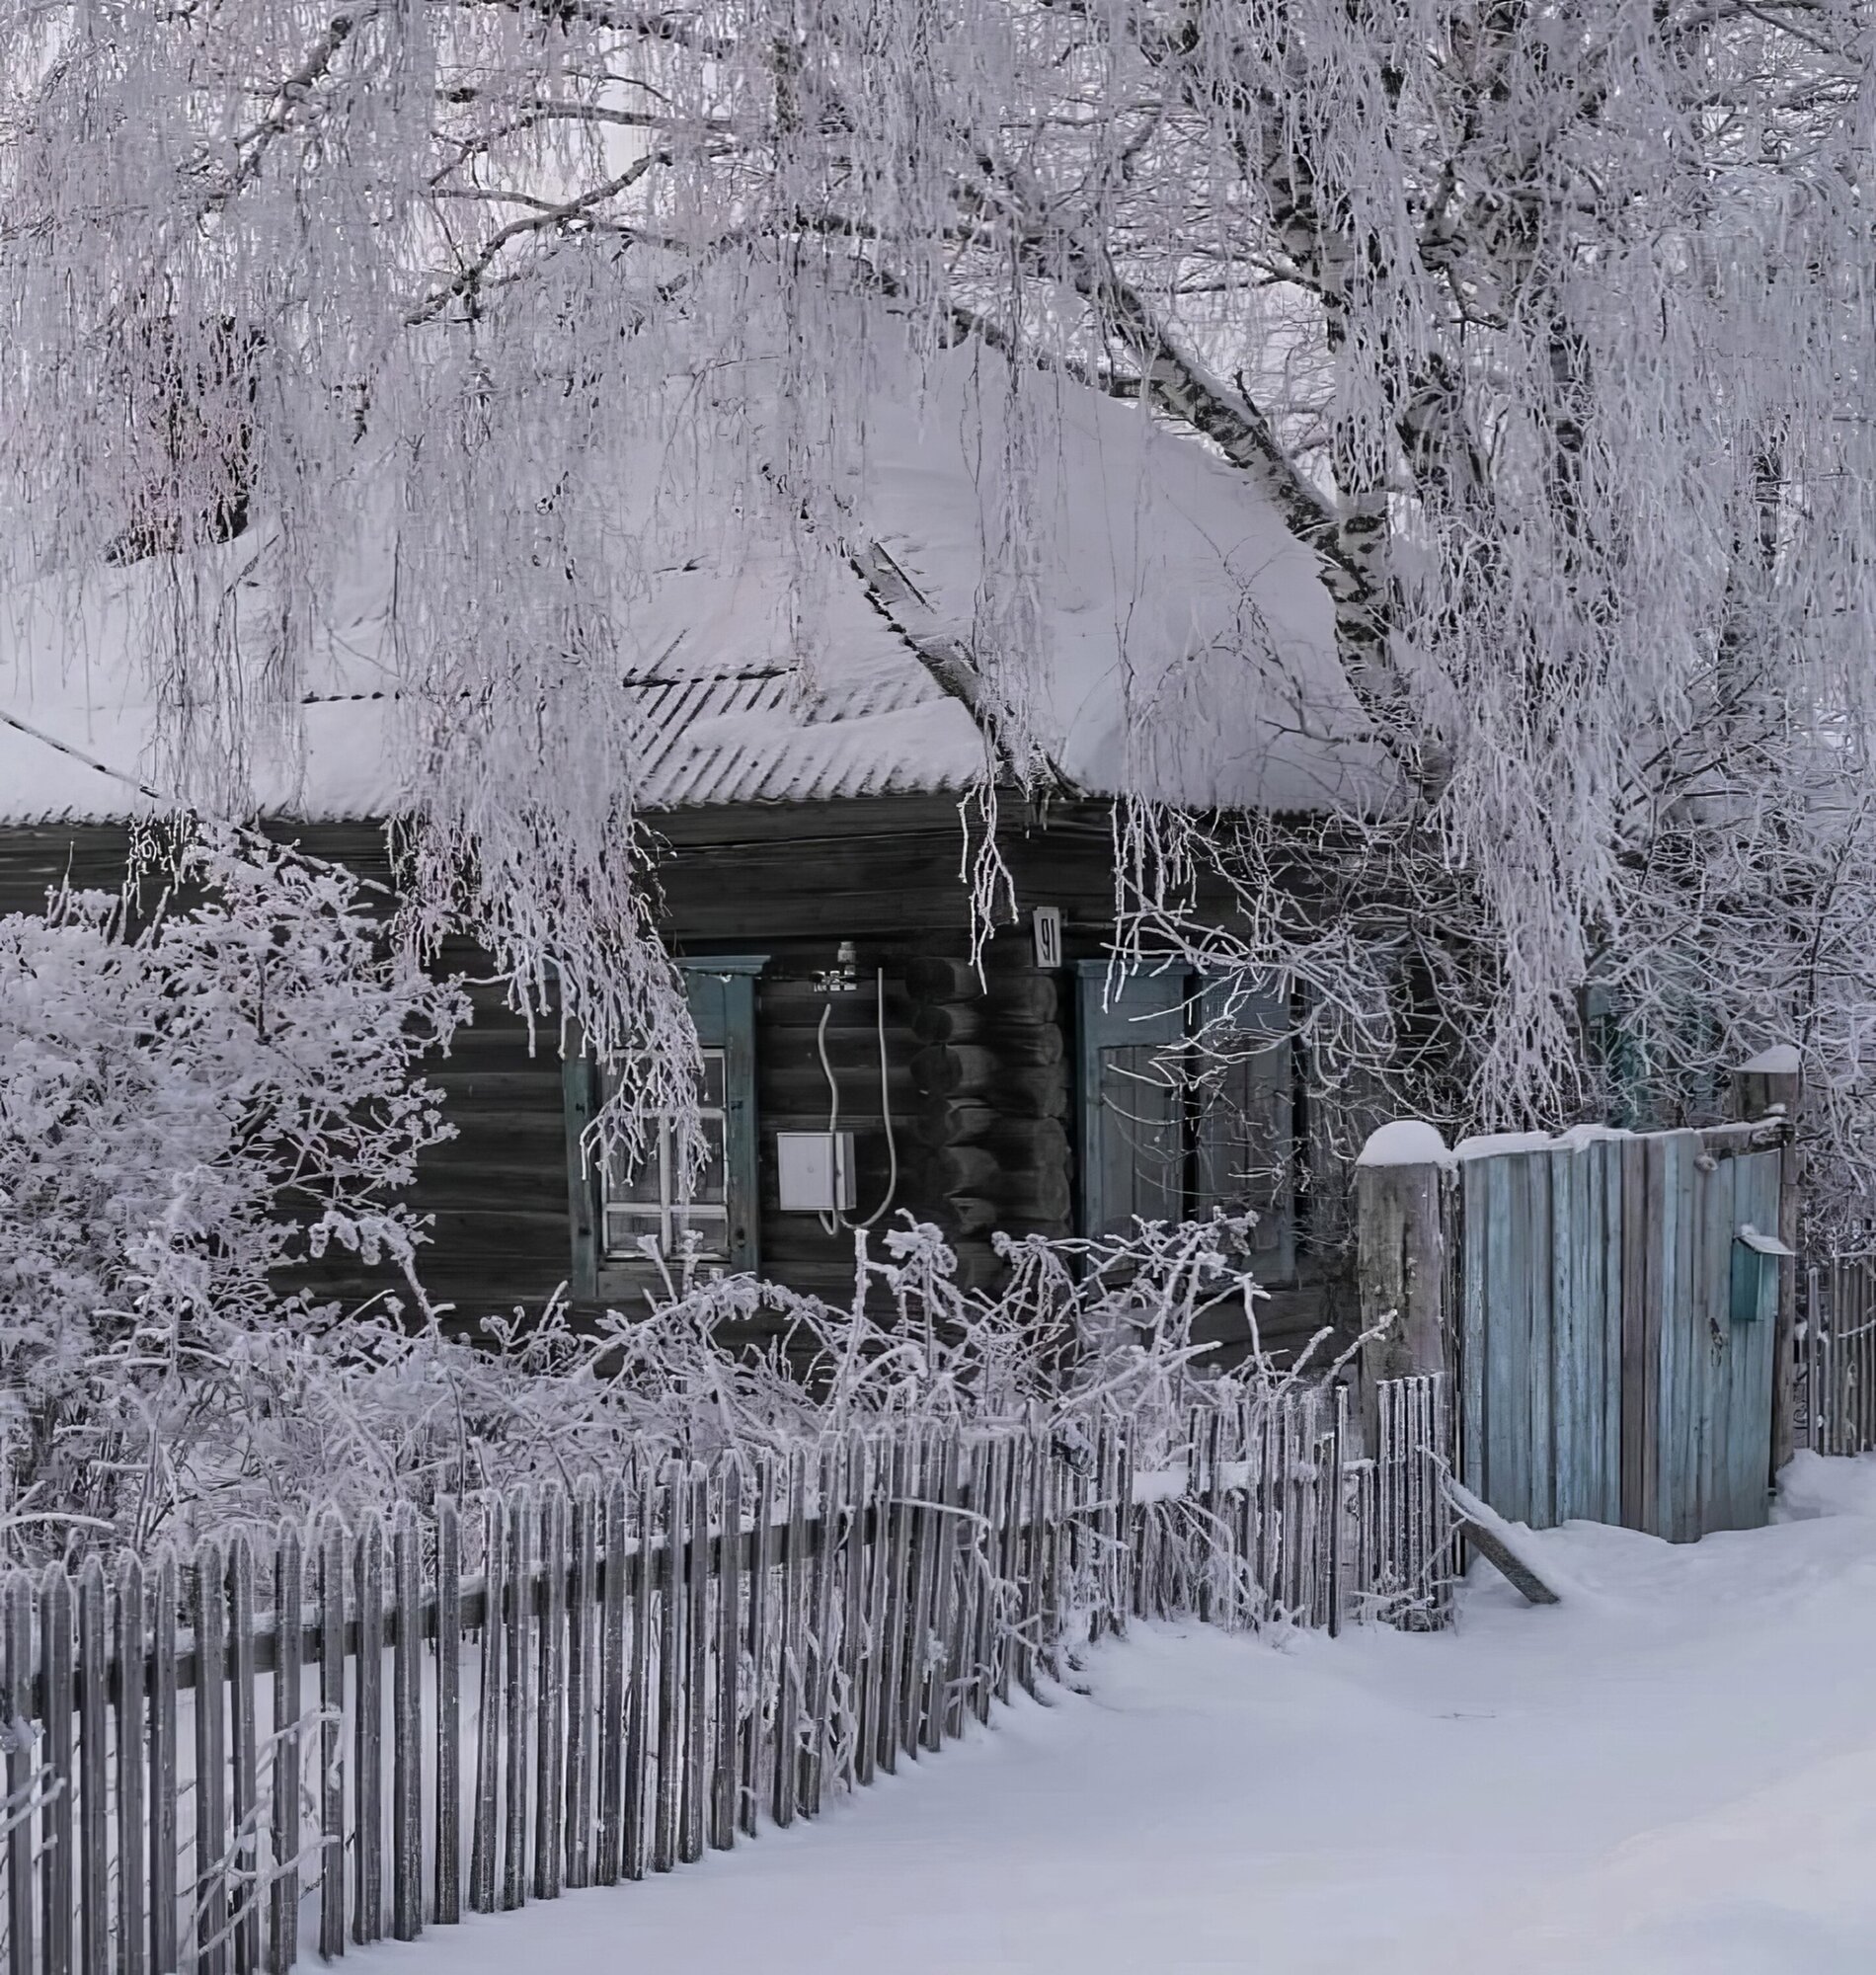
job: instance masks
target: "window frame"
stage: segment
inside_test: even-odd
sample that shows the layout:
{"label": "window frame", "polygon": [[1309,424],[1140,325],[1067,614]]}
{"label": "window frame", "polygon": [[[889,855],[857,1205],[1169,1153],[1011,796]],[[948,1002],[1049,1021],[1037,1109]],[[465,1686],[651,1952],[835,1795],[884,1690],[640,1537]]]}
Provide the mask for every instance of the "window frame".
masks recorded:
{"label": "window frame", "polygon": [[[759,1205],[755,1071],[755,987],[768,955],[690,955],[678,959],[701,1048],[724,1055],[724,1201],[727,1228],[727,1258],[709,1264],[731,1273],[752,1272],[759,1266]],[[585,1154],[584,1137],[601,1101],[599,1065],[584,1053],[563,1063],[563,1091],[568,1150],[573,1295],[586,1303],[632,1298],[660,1280],[659,1264],[650,1258],[607,1254],[604,1237],[604,1175],[599,1163]]]}
{"label": "window frame", "polygon": [[[1077,1224],[1082,1235],[1094,1235],[1133,1209],[1110,1198],[1111,1126],[1104,1117],[1103,1053],[1119,1048],[1180,1049],[1227,1005],[1227,986],[1183,966],[1119,974],[1119,989],[1110,995],[1110,968],[1106,959],[1076,962],[1076,1045]],[[1243,1077],[1277,1094],[1284,1158],[1274,1206],[1262,1210],[1252,1236],[1251,1265],[1260,1278],[1276,1285],[1294,1281],[1297,1266],[1298,1138],[1294,1099],[1295,1053],[1290,996],[1277,988],[1265,995],[1240,993],[1233,1017],[1242,1033],[1270,1032],[1277,1061],[1263,1067],[1255,1051],[1244,1059]],[[1181,1085],[1181,1215],[1204,1214],[1212,1203],[1202,1194],[1208,1145],[1215,1143],[1208,1114],[1188,1083]]]}

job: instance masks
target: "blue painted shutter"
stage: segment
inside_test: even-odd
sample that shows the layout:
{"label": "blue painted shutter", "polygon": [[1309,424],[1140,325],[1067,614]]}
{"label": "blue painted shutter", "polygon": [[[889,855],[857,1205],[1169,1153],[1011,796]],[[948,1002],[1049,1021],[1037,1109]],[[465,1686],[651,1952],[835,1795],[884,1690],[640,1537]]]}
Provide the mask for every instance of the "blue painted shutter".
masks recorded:
{"label": "blue painted shutter", "polygon": [[1233,992],[1221,982],[1204,985],[1193,1011],[1196,1025],[1205,1027],[1212,1047],[1197,1067],[1193,1211],[1203,1217],[1218,1207],[1229,1213],[1252,1212],[1258,1217],[1249,1236],[1255,1271],[1265,1281],[1289,1281],[1295,1273],[1295,1169],[1293,1044],[1290,996],[1278,987]]}
{"label": "blue painted shutter", "polygon": [[733,1272],[753,1271],[759,1263],[759,1235],[754,1034],[755,1028],[755,979],[766,962],[766,956],[691,958],[681,962],[701,1047],[725,1052],[726,1192],[729,1215],[729,1265]]}
{"label": "blue painted shutter", "polygon": [[1078,963],[1077,998],[1080,1217],[1082,1231],[1091,1234],[1125,1232],[1134,1217],[1161,1222],[1183,1219],[1187,1189],[1184,1093],[1178,1075],[1155,1058],[1185,1039],[1187,977],[1182,971],[1122,976],[1110,987],[1106,962]]}

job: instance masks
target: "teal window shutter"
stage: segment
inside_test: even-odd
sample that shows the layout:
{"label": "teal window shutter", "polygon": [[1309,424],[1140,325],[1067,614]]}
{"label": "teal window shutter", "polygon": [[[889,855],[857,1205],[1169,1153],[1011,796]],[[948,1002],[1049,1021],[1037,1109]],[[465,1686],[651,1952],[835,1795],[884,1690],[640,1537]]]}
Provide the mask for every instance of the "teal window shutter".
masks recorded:
{"label": "teal window shutter", "polygon": [[599,1191],[597,1174],[588,1164],[584,1147],[585,1136],[598,1104],[598,1070],[589,1057],[568,1055],[562,1063],[563,1095],[569,1174],[569,1198],[572,1243],[571,1291],[576,1300],[590,1302],[598,1297],[599,1242],[598,1238]]}
{"label": "teal window shutter", "polygon": [[733,1272],[753,1271],[759,1263],[758,1161],[755,1072],[755,984],[768,956],[695,957],[681,962],[701,1046],[725,1052],[724,1097],[726,1116],[726,1196],[729,1212],[729,1266]]}
{"label": "teal window shutter", "polygon": [[1208,1049],[1195,1066],[1195,1178],[1193,1208],[1201,1217],[1215,1209],[1257,1216],[1249,1237],[1255,1272],[1269,1281],[1288,1281],[1295,1276],[1296,1250],[1293,1027],[1289,993],[1277,982],[1260,988],[1208,981],[1194,1006],[1195,1026],[1206,1033]]}
{"label": "teal window shutter", "polygon": [[1177,1065],[1166,1063],[1164,1052],[1177,1049],[1185,1039],[1188,979],[1183,970],[1111,976],[1106,962],[1085,960],[1077,965],[1078,1161],[1082,1232],[1089,1234],[1125,1232],[1133,1218],[1170,1222],[1184,1217],[1187,1187],[1184,1080]]}

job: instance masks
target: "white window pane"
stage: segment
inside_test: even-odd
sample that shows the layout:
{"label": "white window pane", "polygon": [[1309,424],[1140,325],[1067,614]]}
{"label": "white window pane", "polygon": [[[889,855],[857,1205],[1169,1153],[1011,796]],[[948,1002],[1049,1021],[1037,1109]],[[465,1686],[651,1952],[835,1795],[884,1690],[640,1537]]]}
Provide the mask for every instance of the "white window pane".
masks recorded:
{"label": "white window pane", "polygon": [[616,1256],[642,1253],[641,1238],[651,1235],[664,1253],[677,1252],[687,1226],[695,1231],[702,1254],[719,1260],[728,1254],[727,1058],[723,1050],[704,1051],[699,1125],[704,1150],[703,1162],[693,1175],[682,1171],[673,1120],[665,1113],[648,1122],[649,1150],[630,1166],[622,1159],[611,1160],[600,1176],[606,1252]]}
{"label": "white window pane", "polygon": [[[689,1198],[693,1204],[723,1204],[726,1199],[726,1130],[723,1118],[701,1120],[706,1149],[705,1161],[689,1181]],[[673,1187],[674,1197],[682,1191],[680,1175],[675,1177]]]}
{"label": "white window pane", "polygon": [[727,1215],[723,1210],[694,1207],[672,1211],[673,1249],[679,1251],[686,1233],[696,1236],[697,1252],[704,1257],[721,1258],[728,1253],[728,1227]]}
{"label": "white window pane", "polygon": [[642,1253],[642,1240],[649,1235],[656,1245],[662,1245],[663,1216],[661,1210],[609,1207],[606,1216],[606,1241],[609,1252],[633,1254]]}
{"label": "white window pane", "polygon": [[629,1169],[620,1161],[614,1161],[608,1172],[606,1182],[606,1196],[609,1203],[643,1203],[655,1205],[661,1201],[661,1159],[655,1155],[642,1159]]}

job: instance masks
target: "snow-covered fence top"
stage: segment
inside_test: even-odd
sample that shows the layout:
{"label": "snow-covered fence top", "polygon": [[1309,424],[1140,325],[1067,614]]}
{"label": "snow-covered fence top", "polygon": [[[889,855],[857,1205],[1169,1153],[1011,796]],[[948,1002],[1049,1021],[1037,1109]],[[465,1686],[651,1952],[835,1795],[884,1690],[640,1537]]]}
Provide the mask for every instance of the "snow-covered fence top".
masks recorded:
{"label": "snow-covered fence top", "polygon": [[0,1674],[8,1800],[0,1888],[9,1973],[250,1975],[366,1940],[673,1867],[802,1815],[988,1716],[992,1702],[1056,1672],[1069,1643],[1123,1627],[1129,1613],[1337,1627],[1345,1615],[1437,1623],[1447,1525],[1429,1450],[1444,1446],[1442,1397],[1426,1381],[1396,1388],[1378,1461],[1349,1459],[1339,1394],[1295,1387],[1194,1411],[1184,1465],[1137,1477],[1125,1425],[1084,1436],[1046,1428],[912,1429],[830,1440],[788,1457],[670,1462],[566,1490],[521,1491],[421,1522],[411,1510],[196,1548],[0,1581]]}

